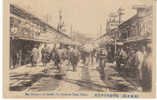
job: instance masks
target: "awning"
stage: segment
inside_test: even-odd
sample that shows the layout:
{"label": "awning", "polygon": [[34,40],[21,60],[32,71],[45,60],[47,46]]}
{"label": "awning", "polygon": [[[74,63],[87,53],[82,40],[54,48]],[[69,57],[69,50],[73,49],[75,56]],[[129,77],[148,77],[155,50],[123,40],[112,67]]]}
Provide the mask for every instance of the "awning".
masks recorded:
{"label": "awning", "polygon": [[115,41],[111,38],[112,37],[106,36],[105,37],[100,39],[100,40],[97,41],[98,44],[101,45],[111,44],[113,44],[111,43]]}
{"label": "awning", "polygon": [[128,39],[123,41],[123,43],[126,43],[124,44],[129,43],[135,42],[144,41],[151,42],[151,37],[131,37],[133,38],[128,38]]}
{"label": "awning", "polygon": [[31,41],[44,43],[49,43],[51,41],[48,40],[36,39],[24,37],[18,36],[12,36],[14,35],[10,36],[11,38],[16,39],[26,40]]}

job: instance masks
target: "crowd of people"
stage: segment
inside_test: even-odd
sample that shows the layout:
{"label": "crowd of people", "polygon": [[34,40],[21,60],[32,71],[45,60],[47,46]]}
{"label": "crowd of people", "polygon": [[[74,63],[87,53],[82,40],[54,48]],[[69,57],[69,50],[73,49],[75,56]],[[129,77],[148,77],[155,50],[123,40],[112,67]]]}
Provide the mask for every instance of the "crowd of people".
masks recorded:
{"label": "crowd of people", "polygon": [[[80,62],[86,66],[88,66],[90,64],[98,63],[102,65],[102,66],[104,65],[98,62],[102,62],[100,53],[98,53],[102,50],[94,49],[90,51],[86,51],[83,47],[79,46],[66,46],[66,47],[59,45],[53,45],[53,48],[51,48],[46,44],[45,43],[41,50],[39,50],[39,46],[36,46],[36,44],[32,50],[31,57],[31,62],[32,66],[35,66],[37,64],[40,53],[41,53],[41,61],[43,65],[43,66],[47,66],[47,64],[51,61],[53,61],[55,66],[56,66],[59,72],[60,72],[60,68],[63,63],[67,62],[67,64],[71,65],[73,69],[73,71],[76,71],[77,70],[77,66],[79,62]],[[107,54],[107,51],[106,52]]]}
{"label": "crowd of people", "polygon": [[152,54],[151,45],[149,44],[147,45],[141,45],[131,48],[121,47],[118,51],[117,58],[116,56],[117,62],[117,68],[119,71],[119,73],[124,73],[125,76],[129,77],[133,77],[136,81],[138,86],[137,90],[142,91],[150,91],[152,86],[152,62],[153,64],[152,59]]}
{"label": "crowd of people", "polygon": [[[115,69],[121,74],[122,70],[124,70],[125,74],[125,76],[128,76],[133,74],[135,75],[134,78],[137,78],[137,83],[139,86],[139,88],[137,89],[141,90],[146,89],[143,91],[147,91],[151,90],[152,82],[151,83],[152,75],[152,64],[151,60],[152,56],[151,46],[147,45],[148,46],[143,46],[134,49],[130,48],[129,49],[124,46],[121,47],[117,49],[117,52],[114,56],[114,51],[110,46],[106,46],[102,48],[95,48],[89,52],[88,50],[88,52],[81,47],[79,46],[70,46],[64,47],[56,45],[55,44],[51,50],[46,44],[45,44],[43,48],[41,50],[41,61],[44,67],[46,67],[49,62],[52,61],[53,61],[59,73],[60,71],[61,73],[62,65],[63,63],[67,62],[67,65],[71,65],[73,70],[72,69],[73,72],[77,71],[78,63],[80,62],[86,66],[87,66],[90,64],[98,64],[98,66],[100,69],[100,74],[104,74],[104,68],[106,67],[106,63],[115,63],[116,61],[116,65]],[[37,58],[39,57],[39,53],[38,48],[39,47],[35,46],[32,51],[31,60],[32,66],[36,66],[34,65],[37,64]],[[107,77],[103,77],[101,78],[105,78]]]}
{"label": "crowd of people", "polygon": [[[46,67],[49,62],[52,61],[53,61],[55,66],[57,67],[59,73],[61,70],[61,64],[65,63],[66,62],[68,63],[66,64],[71,64],[73,68],[73,71],[76,71],[76,67],[79,61],[80,57],[80,53],[77,47],[75,46],[64,47],[56,45],[53,46],[53,48],[50,48],[45,44],[43,48],[42,48],[40,52],[41,52],[41,61],[44,67]],[[31,59],[32,66],[34,66],[34,64],[37,64],[38,60],[37,58],[39,57],[39,50],[36,50],[39,48],[35,46],[32,51]]]}

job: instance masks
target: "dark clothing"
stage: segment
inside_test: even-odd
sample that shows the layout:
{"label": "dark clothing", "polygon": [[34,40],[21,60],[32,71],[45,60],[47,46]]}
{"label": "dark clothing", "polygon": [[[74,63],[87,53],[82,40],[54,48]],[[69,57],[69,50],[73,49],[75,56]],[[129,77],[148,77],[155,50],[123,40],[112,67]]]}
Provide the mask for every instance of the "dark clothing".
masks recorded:
{"label": "dark clothing", "polygon": [[[126,52],[123,50],[121,50],[118,54],[116,60],[117,58],[117,66],[120,71],[123,67],[125,65],[126,65],[128,60],[128,56]],[[123,64],[123,66],[121,65]]]}
{"label": "dark clothing", "polygon": [[54,62],[56,64],[54,65],[58,67],[57,68],[60,72],[60,68],[59,63],[61,62],[60,59],[59,55],[57,50],[53,49],[51,52],[51,58]]}
{"label": "dark clothing", "polygon": [[98,51],[96,53],[96,60],[97,64],[99,61],[99,57],[100,55]]}
{"label": "dark clothing", "polygon": [[152,54],[149,54],[145,57],[142,69],[142,74],[143,72],[142,76],[142,80],[141,84],[143,88],[143,91],[148,92],[150,92],[152,89]]}
{"label": "dark clothing", "polygon": [[47,48],[43,48],[41,51],[42,57],[42,62],[43,64],[47,64],[49,62],[50,56],[49,58],[49,53]]}
{"label": "dark clothing", "polygon": [[106,49],[101,49],[99,53],[99,65],[100,69],[101,79],[107,79],[105,76],[104,70],[107,60],[107,56],[108,54]]}
{"label": "dark clothing", "polygon": [[90,53],[91,59],[91,65],[92,63],[93,65],[94,61],[96,50],[95,49]]}
{"label": "dark clothing", "polygon": [[78,63],[79,59],[78,51],[76,50],[74,50],[70,52],[70,61],[72,65],[73,69],[73,71],[76,71],[76,67]]}
{"label": "dark clothing", "polygon": [[90,53],[87,52],[82,50],[81,53],[81,59],[82,59],[84,64],[87,64],[89,62],[88,59],[89,55],[90,57]]}
{"label": "dark clothing", "polygon": [[53,61],[57,64],[60,63],[60,58],[58,53],[57,50],[53,50],[51,53],[51,57]]}

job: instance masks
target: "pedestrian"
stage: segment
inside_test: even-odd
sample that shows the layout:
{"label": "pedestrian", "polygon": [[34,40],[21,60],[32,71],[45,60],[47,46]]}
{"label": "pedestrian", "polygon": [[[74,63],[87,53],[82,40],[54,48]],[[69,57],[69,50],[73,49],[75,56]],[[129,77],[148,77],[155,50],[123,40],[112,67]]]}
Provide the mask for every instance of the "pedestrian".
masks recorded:
{"label": "pedestrian", "polygon": [[108,76],[105,76],[104,69],[106,66],[107,59],[108,53],[106,49],[107,48],[100,48],[99,59],[99,65],[100,69],[101,79],[103,79],[107,80],[108,78]]}
{"label": "pedestrian", "polygon": [[99,60],[100,52],[98,48],[97,49],[95,54],[96,58],[96,63],[99,63]]}
{"label": "pedestrian", "polygon": [[19,50],[16,55],[17,57],[17,65],[20,66],[21,66],[22,56],[22,50]]}
{"label": "pedestrian", "polygon": [[57,68],[57,69],[60,74],[61,69],[60,71],[60,62],[61,62],[59,54],[57,49],[54,45],[54,47],[51,52],[51,58],[54,62],[54,64]]}
{"label": "pedestrian", "polygon": [[67,65],[69,66],[71,64],[70,59],[70,46],[68,46],[66,51],[66,55]]}
{"label": "pedestrian", "polygon": [[73,72],[77,70],[76,69],[79,59],[79,54],[77,48],[76,50],[76,46],[75,48],[71,48],[70,55],[70,61],[72,65],[73,69]]}
{"label": "pedestrian", "polygon": [[91,60],[91,64],[95,63],[94,62],[94,59],[96,50],[94,49],[93,49],[90,54]]}
{"label": "pedestrian", "polygon": [[38,60],[39,56],[38,46],[36,44],[32,50],[31,57],[31,61],[32,67],[36,65]]}
{"label": "pedestrian", "polygon": [[119,66],[120,68],[125,65],[126,65],[127,59],[127,55],[126,50],[125,52],[123,48],[120,49],[119,57],[120,65]]}
{"label": "pedestrian", "polygon": [[148,44],[146,49],[144,50],[146,50],[145,53],[145,57],[143,63],[142,74],[143,72],[142,77],[142,83],[141,81],[142,85],[143,91],[148,92],[150,92],[152,89],[152,65],[153,67],[152,63],[153,65],[152,58],[152,52],[151,45]]}
{"label": "pedestrian", "polygon": [[127,60],[128,69],[132,71],[131,72],[135,70],[135,61],[136,63],[135,59],[136,55],[136,51],[135,50],[130,48],[130,51],[128,55],[128,62]]}
{"label": "pedestrian", "polygon": [[135,56],[136,61],[137,73],[137,77],[138,89],[139,91],[143,91],[143,88],[141,87],[143,76],[142,78],[143,74],[142,71],[144,60],[144,56],[145,58],[144,51],[143,53],[142,48],[139,48],[136,53],[136,58]]}
{"label": "pedestrian", "polygon": [[67,58],[67,49],[66,48],[62,48],[62,58],[63,62],[65,62]]}
{"label": "pedestrian", "polygon": [[113,53],[110,46],[108,46],[107,50],[108,54],[107,58],[110,63],[113,61]]}
{"label": "pedestrian", "polygon": [[42,57],[41,61],[42,61],[44,68],[46,66],[49,61],[50,57],[49,56],[49,50],[47,45],[45,44],[41,51]]}
{"label": "pedestrian", "polygon": [[81,59],[84,65],[86,62],[86,52],[83,50],[81,50]]}

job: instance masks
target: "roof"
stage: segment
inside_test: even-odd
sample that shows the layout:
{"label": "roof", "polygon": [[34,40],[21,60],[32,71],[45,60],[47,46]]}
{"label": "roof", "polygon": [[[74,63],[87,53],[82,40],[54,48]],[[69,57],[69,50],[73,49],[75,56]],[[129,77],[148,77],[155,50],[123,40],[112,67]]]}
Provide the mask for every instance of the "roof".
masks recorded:
{"label": "roof", "polygon": [[[136,14],[130,18],[122,23],[120,24],[119,28],[122,28],[131,23],[135,22],[135,18],[136,19],[139,17],[138,14]],[[143,5],[139,5],[137,6],[132,7],[135,8],[144,8],[146,12],[145,11],[145,16],[142,17],[144,17],[149,15],[152,14],[152,6],[148,7],[147,7]]]}
{"label": "roof", "polygon": [[29,13],[25,10],[21,8],[19,8],[19,7],[12,4],[10,4],[10,13],[11,13],[24,19],[29,20],[35,24],[42,26],[44,28],[49,28],[50,30],[62,35],[70,39],[71,39],[69,36],[59,31],[45,22],[33,15],[34,14]]}
{"label": "roof", "polygon": [[101,39],[107,35],[109,34],[104,34],[102,35],[95,40],[97,40]]}
{"label": "roof", "polygon": [[123,28],[127,26],[128,25],[129,25],[135,21],[136,18],[137,20],[137,15],[135,15],[133,16],[119,25],[119,28]]}

